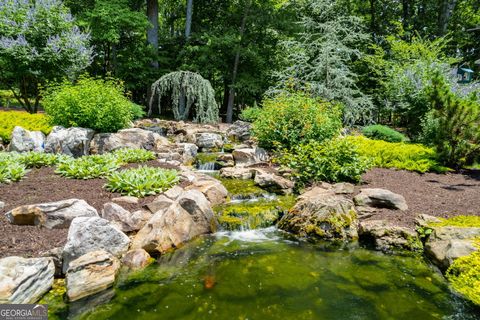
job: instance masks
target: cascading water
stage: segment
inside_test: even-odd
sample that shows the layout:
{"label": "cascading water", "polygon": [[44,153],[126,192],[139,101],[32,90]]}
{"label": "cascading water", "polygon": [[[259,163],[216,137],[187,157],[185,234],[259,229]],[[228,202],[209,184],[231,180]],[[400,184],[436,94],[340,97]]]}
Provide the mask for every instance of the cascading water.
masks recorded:
{"label": "cascading water", "polygon": [[201,163],[197,164],[197,171],[204,172],[215,172],[215,162],[208,162],[206,163]]}

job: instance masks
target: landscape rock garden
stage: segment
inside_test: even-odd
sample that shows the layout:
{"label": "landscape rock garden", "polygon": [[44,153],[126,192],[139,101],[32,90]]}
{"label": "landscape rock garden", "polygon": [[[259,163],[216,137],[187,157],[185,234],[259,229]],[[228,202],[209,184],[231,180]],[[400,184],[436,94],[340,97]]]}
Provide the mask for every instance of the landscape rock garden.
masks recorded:
{"label": "landscape rock garden", "polygon": [[[449,198],[430,200],[443,202],[445,215],[429,211],[424,214],[417,208],[427,208],[430,203],[418,203],[415,192],[405,185],[397,190],[407,192],[408,198],[397,192],[396,184],[381,180],[383,176],[406,174],[408,179],[396,183],[414,183],[428,179],[433,188],[433,178],[450,180],[449,175],[468,183],[476,196],[480,195],[480,181],[461,174],[432,174],[428,176],[389,169],[374,169],[367,174],[363,185],[319,183],[304,189],[296,189],[290,171],[271,163],[271,155],[257,146],[247,133],[250,124],[239,121],[232,125],[202,125],[153,119],[135,122],[135,127],[110,134],[95,134],[90,129],[55,127],[48,136],[17,127],[6,149],[13,152],[36,152],[77,158],[91,154],[108,154],[125,148],[150,151],[154,157],[145,159],[145,165],[177,171],[179,178],[156,194],[137,197],[102,191],[103,178],[96,178],[98,183],[84,186],[72,193],[64,183],[68,179],[57,176],[49,167],[31,169],[20,182],[0,186],[3,212],[0,269],[0,303],[36,303],[52,288],[55,279],[65,278],[66,300],[75,301],[99,293],[114,285],[116,277],[122,269],[138,270],[152,263],[155,258],[178,248],[201,235],[213,233],[223,228],[234,230],[253,221],[259,226],[277,225],[281,229],[307,241],[325,240],[339,242],[358,241],[374,249],[391,254],[423,254],[445,272],[456,259],[467,256],[478,250],[475,240],[480,236],[480,226],[456,225],[455,217],[461,214],[452,201],[463,201],[466,195],[462,190],[448,191]],[[266,212],[255,220],[235,220],[235,214],[228,216],[228,206],[235,206],[235,200],[255,195],[247,188],[255,188],[268,204]],[[205,165],[199,162],[206,155],[221,169],[213,176],[196,169]],[[52,177],[51,184],[25,188],[36,184],[41,170]],[[43,239],[37,247],[25,250],[35,238],[21,237],[26,230]],[[401,221],[394,220],[397,214],[404,215]],[[50,242],[48,238],[55,233],[55,241]],[[91,191],[102,195],[92,198]],[[79,185],[89,180],[76,180]],[[228,145],[230,152],[222,151]],[[231,187],[236,183],[241,189]],[[36,189],[46,190],[37,194]],[[426,192],[436,193],[434,188]],[[450,227],[448,217],[453,219]]]}

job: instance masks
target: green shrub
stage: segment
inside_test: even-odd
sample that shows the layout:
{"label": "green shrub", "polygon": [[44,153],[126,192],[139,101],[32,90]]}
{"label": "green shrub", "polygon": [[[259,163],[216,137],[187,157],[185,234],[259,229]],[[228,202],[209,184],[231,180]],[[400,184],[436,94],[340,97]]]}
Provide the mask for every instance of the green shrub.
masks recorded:
{"label": "green shrub", "polygon": [[418,144],[396,143],[392,143],[379,140],[373,140],[360,136],[349,136],[346,139],[355,145],[360,155],[368,159],[372,166],[382,168],[395,168],[418,172],[437,171],[445,171],[445,168],[440,167],[436,159],[436,152],[432,149]]}
{"label": "green shrub", "polygon": [[243,109],[240,115],[239,116],[240,119],[247,122],[254,122],[259,116],[262,110],[261,108],[254,106],[256,107],[250,107]]}
{"label": "green shrub", "polygon": [[91,179],[105,177],[109,175],[120,167],[121,162],[112,154],[107,154],[103,155],[96,155],[84,156],[76,159],[72,158],[61,162],[58,166],[55,172],[66,177],[76,179]]}
{"label": "green shrub", "polygon": [[156,156],[154,152],[143,149],[135,149],[124,148],[113,151],[113,155],[118,159],[119,162],[124,163],[134,163],[145,162],[156,159]]}
{"label": "green shrub", "polygon": [[68,161],[69,157],[67,156],[55,154],[35,152],[29,152],[25,153],[18,154],[18,161],[23,164],[28,168],[38,168],[46,166],[51,166],[55,165],[61,161]]}
{"label": "green shrub", "polygon": [[0,111],[0,137],[3,141],[8,143],[11,139],[11,135],[15,126],[20,126],[28,130],[35,131],[40,131],[47,135],[49,134],[52,128],[49,124],[48,119],[44,114],[31,114],[26,112],[20,111]]}
{"label": "green shrub", "polygon": [[[480,306],[480,251],[475,251],[469,255],[456,259],[446,272],[446,277],[451,283],[453,289],[460,293],[475,304]],[[475,244],[480,248],[478,239]]]}
{"label": "green shrub", "polygon": [[311,140],[321,141],[332,138],[338,134],[342,126],[341,117],[341,110],[339,105],[326,102],[310,97],[304,93],[299,92],[295,93],[282,93],[273,98],[264,100],[262,109],[258,117],[253,124],[253,134],[258,140],[260,146],[267,149],[284,148],[288,149],[301,143],[306,143]]}
{"label": "green shrub", "polygon": [[134,103],[133,102],[131,106],[132,120],[142,119],[141,118],[145,117],[146,113],[143,108],[143,107]]}
{"label": "green shrub", "polygon": [[43,105],[46,113],[51,117],[51,122],[56,125],[60,125],[66,127],[82,127],[91,128],[100,132],[115,132],[121,129],[126,128],[133,119],[134,115],[138,115],[138,107],[131,102],[123,95],[124,89],[122,83],[114,80],[105,80],[82,77],[77,83],[73,84],[67,81],[54,85],[47,89],[44,93]]}
{"label": "green shrub", "polygon": [[480,151],[480,104],[476,95],[474,94],[467,98],[462,98],[451,91],[450,87],[443,79],[440,75],[433,77],[431,86],[428,90],[428,95],[432,108],[432,118],[438,122],[435,133],[433,136],[433,144],[436,148],[439,158],[443,164],[452,167],[459,168],[465,165],[472,156]]}
{"label": "green shrub", "polygon": [[0,183],[9,183],[18,181],[22,179],[27,172],[26,166],[18,161],[18,154],[12,153],[8,153],[2,152],[0,155]]}
{"label": "green shrub", "polygon": [[321,142],[313,141],[293,147],[290,151],[285,151],[278,157],[276,161],[283,165],[293,169],[293,175],[297,180],[297,185],[302,186],[309,183],[318,181],[333,182],[347,181],[350,182],[357,182],[361,179],[361,174],[367,170],[369,164],[365,159],[361,157],[354,143],[346,139],[339,138]]}
{"label": "green shrub", "polygon": [[143,166],[138,168],[118,171],[113,173],[107,178],[108,182],[105,186],[106,189],[112,192],[118,192],[125,195],[140,197],[157,194],[169,189],[179,181],[179,177],[177,171],[151,167]]}
{"label": "green shrub", "polygon": [[376,140],[381,140],[389,142],[404,142],[408,140],[406,136],[395,130],[389,127],[381,125],[371,125],[363,128],[362,133],[367,137]]}

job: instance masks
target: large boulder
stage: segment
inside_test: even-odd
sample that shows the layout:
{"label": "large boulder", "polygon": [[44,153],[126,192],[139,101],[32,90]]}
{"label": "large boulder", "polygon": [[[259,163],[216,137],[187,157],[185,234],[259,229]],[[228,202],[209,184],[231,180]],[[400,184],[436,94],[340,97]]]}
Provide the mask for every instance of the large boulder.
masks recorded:
{"label": "large boulder", "polygon": [[260,169],[256,169],[256,171],[254,180],[255,184],[268,191],[276,193],[291,194],[293,190],[294,184],[293,182],[285,178],[270,172]]}
{"label": "large boulder", "polygon": [[260,148],[241,148],[235,149],[232,153],[236,166],[247,166],[263,162],[268,161],[268,154],[264,149]]}
{"label": "large boulder", "polygon": [[105,203],[102,212],[102,217],[107,220],[111,221],[111,223],[118,227],[121,231],[126,232],[130,232],[140,230],[151,217],[151,213],[145,210],[139,210],[132,213],[115,203],[111,202],[109,203]]}
{"label": "large boulder", "polygon": [[12,138],[8,147],[8,151],[25,152],[33,151],[38,152],[43,152],[45,143],[45,136],[42,132],[38,131],[30,131],[18,126],[13,129]]}
{"label": "large boulder", "polygon": [[70,262],[66,275],[67,296],[70,301],[75,301],[102,291],[112,286],[120,267],[120,263],[118,259],[104,250],[99,250],[87,253],[76,259]]}
{"label": "large boulder", "polygon": [[228,138],[234,141],[240,142],[244,142],[249,140],[251,136],[251,123],[246,122],[238,120],[233,123],[226,131]]}
{"label": "large boulder", "polygon": [[362,189],[360,193],[354,197],[355,204],[359,206],[369,207],[384,208],[395,209],[404,211],[409,209],[408,208],[405,198],[401,195],[392,192],[388,190],[376,188],[368,188],[366,189]]}
{"label": "large boulder", "polygon": [[64,248],[63,255],[63,272],[67,272],[70,262],[89,252],[103,249],[115,256],[119,256],[128,251],[130,240],[122,231],[108,221],[99,217],[80,217],[73,220],[69,229],[67,238],[67,242]]}
{"label": "large boulder", "polygon": [[195,137],[196,144],[200,149],[205,150],[218,149],[222,148],[224,143],[223,138],[220,134],[211,132],[204,132],[200,133],[196,133]]}
{"label": "large boulder", "polygon": [[86,201],[77,199],[69,199],[56,202],[20,206],[6,213],[7,218],[11,224],[20,225],[39,225],[50,229],[59,228],[68,228],[70,225],[72,220],[77,217],[97,217],[98,215],[97,210],[89,205]]}
{"label": "large boulder", "polygon": [[12,257],[0,259],[0,304],[31,304],[37,302],[52,286],[54,279],[55,267],[52,258],[32,258],[28,259],[20,257]]}
{"label": "large boulder", "polygon": [[441,269],[447,269],[456,259],[470,254],[478,249],[474,244],[474,240],[480,236],[480,228],[476,227],[461,227],[444,226],[440,227],[432,227],[432,231],[425,244],[425,251]]}
{"label": "large boulder", "polygon": [[202,234],[206,234],[216,230],[217,223],[209,202],[203,194],[196,190],[191,190],[183,193],[172,205],[165,209],[156,212],[143,228],[138,232],[133,241],[132,245],[132,249],[143,249],[152,254],[164,253]]}
{"label": "large boulder", "polygon": [[119,130],[117,133],[106,133],[96,134],[90,144],[90,153],[95,154],[101,154],[123,148],[143,149],[156,151],[163,146],[171,145],[167,138],[163,137],[156,133],[150,131],[137,128]]}
{"label": "large boulder", "polygon": [[227,168],[222,168],[220,171],[220,176],[224,178],[238,179],[245,180],[251,179],[253,178],[255,173],[255,169],[251,168],[239,167],[225,167]]}
{"label": "large boulder", "polygon": [[228,193],[227,189],[223,185],[220,181],[211,179],[207,180],[200,180],[195,182],[184,190],[197,190],[203,193],[208,200],[211,204],[213,206],[225,203]]}
{"label": "large boulder", "polygon": [[353,202],[343,196],[334,194],[321,188],[314,188],[301,198],[297,203],[278,223],[279,228],[293,233],[303,237],[310,237],[329,240],[346,240],[358,238],[357,229],[357,214]]}
{"label": "large boulder", "polygon": [[80,157],[86,155],[88,156],[90,143],[94,135],[94,130],[85,128],[73,127],[68,129],[61,126],[55,126],[47,137],[45,145],[45,152],[52,153],[60,153],[75,157]]}
{"label": "large boulder", "polygon": [[193,163],[194,160],[198,153],[198,148],[195,144],[191,143],[180,143],[179,145],[183,150],[182,156],[183,160],[183,163],[189,164]]}
{"label": "large boulder", "polygon": [[360,222],[358,232],[360,240],[371,243],[375,246],[376,250],[387,252],[398,250],[420,251],[424,248],[416,232],[408,228],[391,225],[384,221],[380,220],[372,220],[370,221],[364,221]]}

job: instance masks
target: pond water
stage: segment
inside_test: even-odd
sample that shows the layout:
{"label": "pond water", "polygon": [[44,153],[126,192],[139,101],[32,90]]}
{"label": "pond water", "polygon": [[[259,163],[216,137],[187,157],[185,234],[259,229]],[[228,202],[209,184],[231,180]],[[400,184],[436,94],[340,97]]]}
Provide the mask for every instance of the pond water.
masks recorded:
{"label": "pond water", "polygon": [[280,319],[461,319],[480,319],[479,311],[450,292],[444,278],[432,269],[422,258],[387,255],[360,247],[356,244],[340,247],[320,243],[314,244],[296,241],[272,227],[258,230],[223,232],[199,239],[172,253],[161,257],[157,262],[141,272],[122,274],[115,288],[96,297],[53,312],[52,316],[88,319]]}

